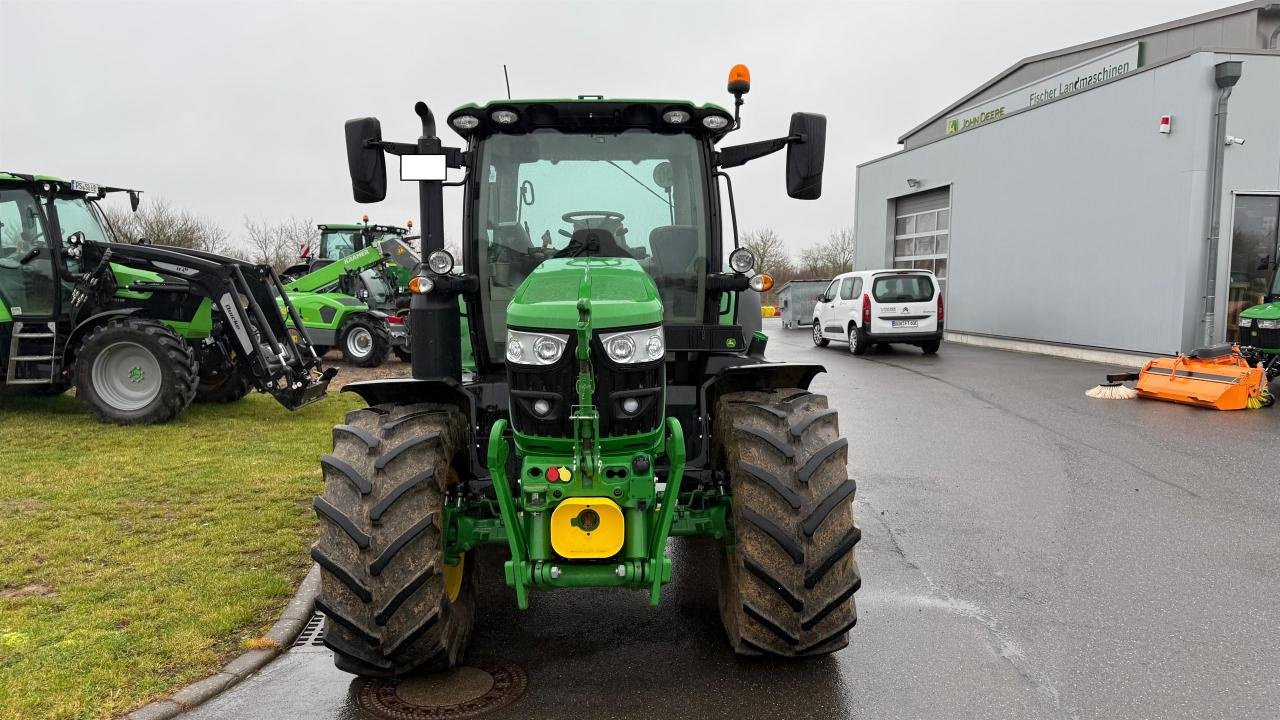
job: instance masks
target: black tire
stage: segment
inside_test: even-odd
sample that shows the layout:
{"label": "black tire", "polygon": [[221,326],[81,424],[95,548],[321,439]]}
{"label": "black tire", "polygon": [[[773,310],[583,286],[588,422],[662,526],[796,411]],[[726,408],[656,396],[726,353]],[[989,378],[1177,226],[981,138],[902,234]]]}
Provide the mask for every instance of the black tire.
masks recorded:
{"label": "black tire", "polygon": [[732,486],[734,546],[721,555],[719,603],[722,621],[734,651],[740,655],[806,656],[826,654],[845,647],[849,631],[858,621],[854,594],[862,584],[853,548],[862,536],[853,519],[854,480],[846,478],[847,441],[839,437],[837,417],[824,396],[797,389],[727,393],[718,400],[713,432]]}
{"label": "black tire", "polygon": [[412,363],[412,354],[408,349],[401,346],[395,346],[392,350],[395,356],[401,361],[407,363]]}
{"label": "black tire", "polygon": [[345,362],[358,367],[379,367],[387,361],[391,347],[390,334],[385,321],[365,314],[358,314],[347,321],[342,327],[339,338],[339,343]]}
{"label": "black tire", "polygon": [[202,372],[199,379],[195,398],[195,402],[227,404],[239,401],[249,393],[252,387],[247,377],[237,367],[226,367],[214,372]]}
{"label": "black tire", "polygon": [[937,354],[940,348],[940,341],[938,340],[927,341],[919,345],[924,355],[932,355]]}
{"label": "black tire", "polygon": [[871,348],[871,344],[867,339],[864,330],[851,323],[848,336],[849,351],[856,356],[864,356]]}
{"label": "black tire", "polygon": [[[123,425],[164,423],[172,420],[182,413],[195,398],[198,380],[198,367],[192,350],[181,336],[159,321],[131,317],[113,319],[89,332],[78,350],[73,373],[77,395],[99,420]],[[135,366],[128,380],[120,380],[112,368],[121,369],[131,360],[136,360],[159,372],[160,378],[152,396],[134,395],[120,389],[129,383],[142,384],[147,382],[146,372]],[[95,381],[95,377],[106,384],[100,388]],[[139,373],[136,380],[132,376],[135,370]]]}
{"label": "black tire", "polygon": [[330,346],[312,345],[313,349],[317,356],[318,357],[322,358],[332,349]]}
{"label": "black tire", "polygon": [[814,345],[818,347],[828,347],[830,340],[821,337],[821,329],[819,321],[815,319],[812,326],[811,335]]}
{"label": "black tire", "polygon": [[464,657],[475,616],[476,575],[471,557],[465,557],[456,571],[444,566],[442,523],[445,490],[456,478],[449,460],[464,447],[466,420],[454,406],[406,405],[360,409],[347,414],[346,423],[335,427],[333,453],[320,459],[326,483],[324,493],[314,503],[323,528],[311,554],[322,570],[318,608],[326,615],[325,644],[334,651],[336,667],[349,673],[374,677],[396,677],[420,670],[442,670],[458,664]]}

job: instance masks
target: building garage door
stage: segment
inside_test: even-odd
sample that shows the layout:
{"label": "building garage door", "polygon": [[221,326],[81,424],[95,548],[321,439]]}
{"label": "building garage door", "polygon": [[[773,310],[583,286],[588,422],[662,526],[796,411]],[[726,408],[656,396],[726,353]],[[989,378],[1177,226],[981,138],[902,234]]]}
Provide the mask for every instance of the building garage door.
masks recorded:
{"label": "building garage door", "polygon": [[893,243],[893,268],[928,269],[937,276],[941,288],[945,291],[948,268],[950,205],[949,186],[898,198],[895,204],[895,221]]}

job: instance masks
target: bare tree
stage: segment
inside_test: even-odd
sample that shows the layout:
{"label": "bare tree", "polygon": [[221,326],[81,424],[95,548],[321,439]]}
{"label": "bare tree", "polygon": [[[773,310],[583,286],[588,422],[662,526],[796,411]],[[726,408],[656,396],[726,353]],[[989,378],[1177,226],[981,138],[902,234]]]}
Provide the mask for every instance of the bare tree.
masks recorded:
{"label": "bare tree", "polygon": [[777,289],[796,277],[796,267],[786,247],[786,243],[778,233],[771,228],[761,228],[747,233],[741,238],[740,245],[752,251],[756,258],[756,270],[773,276],[775,289],[765,293],[762,298],[762,305],[777,305]]}
{"label": "bare tree", "polygon": [[245,216],[244,223],[245,239],[252,261],[273,266],[278,271],[296,263],[299,257],[301,246],[305,244],[314,246],[317,241],[317,231],[314,224],[310,218],[293,218],[275,223],[271,223],[264,219],[255,221]]}
{"label": "bare tree", "polygon": [[832,231],[824,242],[804,248],[801,253],[800,265],[805,274],[810,274],[816,277],[829,277],[853,269],[856,253],[856,244],[853,229],[846,226]]}
{"label": "bare tree", "polygon": [[136,212],[113,206],[104,208],[104,214],[118,241],[132,243],[145,239],[154,244],[225,254],[234,250],[226,231],[208,218],[186,210],[176,209],[167,201],[162,198],[144,201]]}

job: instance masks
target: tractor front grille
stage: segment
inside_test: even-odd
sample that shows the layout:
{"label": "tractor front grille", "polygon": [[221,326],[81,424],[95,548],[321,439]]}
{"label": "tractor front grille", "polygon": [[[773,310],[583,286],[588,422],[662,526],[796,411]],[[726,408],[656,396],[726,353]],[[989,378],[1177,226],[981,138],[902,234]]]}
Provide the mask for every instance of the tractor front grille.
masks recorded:
{"label": "tractor front grille", "polygon": [[[592,340],[592,367],[595,377],[596,391],[593,400],[600,414],[600,432],[604,437],[636,434],[654,430],[659,426],[664,415],[665,363],[661,360],[646,364],[626,365],[617,364],[607,358],[598,340]],[[555,365],[540,367],[525,366],[507,363],[512,423],[515,430],[523,434],[551,437],[572,437],[570,414],[577,399],[576,384],[578,361],[576,357],[576,338],[571,336],[563,355]],[[548,401],[551,411],[541,418],[534,411],[534,405],[539,399]],[[635,399],[638,407],[632,414],[623,410],[626,399]]]}
{"label": "tractor front grille", "polygon": [[1261,349],[1280,349],[1280,329],[1269,329],[1247,328],[1241,330],[1241,339],[1240,344],[1251,346]]}

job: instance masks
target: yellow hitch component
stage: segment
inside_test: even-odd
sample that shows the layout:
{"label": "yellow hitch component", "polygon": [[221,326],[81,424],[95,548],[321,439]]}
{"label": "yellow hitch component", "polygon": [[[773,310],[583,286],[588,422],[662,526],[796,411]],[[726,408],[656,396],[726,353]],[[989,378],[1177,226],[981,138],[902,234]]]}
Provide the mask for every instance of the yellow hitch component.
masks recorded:
{"label": "yellow hitch component", "polygon": [[562,501],[554,510],[551,520],[551,544],[557,554],[567,559],[578,559],[607,558],[616,555],[621,550],[624,540],[624,518],[621,510],[612,500],[602,497],[571,497]]}

